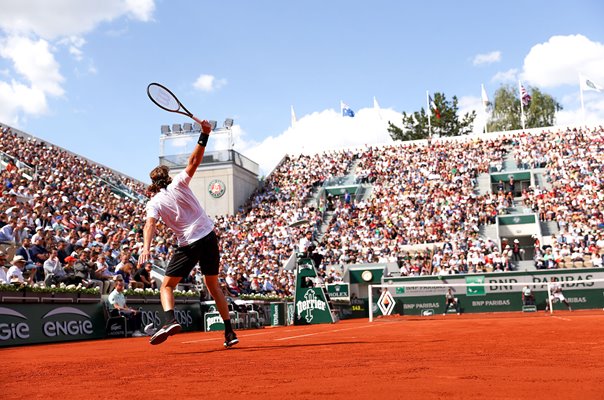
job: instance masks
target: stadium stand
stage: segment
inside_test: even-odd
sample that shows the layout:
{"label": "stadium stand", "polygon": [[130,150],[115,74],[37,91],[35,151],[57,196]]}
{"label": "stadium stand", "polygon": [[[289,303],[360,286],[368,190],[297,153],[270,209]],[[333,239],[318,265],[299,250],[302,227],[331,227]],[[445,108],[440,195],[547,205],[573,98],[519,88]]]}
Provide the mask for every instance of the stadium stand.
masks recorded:
{"label": "stadium stand", "polygon": [[[297,241],[305,230],[311,230],[316,247],[313,251],[322,280],[329,282],[340,280],[344,265],[367,263],[395,263],[401,275],[456,274],[514,270],[518,265],[511,250],[488,233],[488,227],[494,225],[498,215],[534,212],[542,223],[552,227],[529,248],[534,268],[579,268],[602,265],[604,250],[604,225],[601,172],[604,160],[604,128],[599,127],[507,133],[481,138],[474,137],[418,143],[407,143],[285,157],[238,213],[216,217],[216,230],[220,237],[222,274],[227,290],[234,296],[252,293],[268,293],[284,296],[291,295],[294,287],[294,273],[286,267]],[[145,185],[63,149],[0,126],[0,177],[2,181],[0,196],[0,228],[15,225],[0,247],[11,255],[21,246],[24,237],[41,236],[40,246],[48,251],[65,242],[64,254],[95,261],[103,253],[110,272],[115,273],[124,257],[135,265],[142,242]],[[532,171],[535,177],[529,184],[514,186],[512,182],[484,185],[484,180],[491,171],[504,172],[509,170]],[[154,253],[156,267],[164,268],[172,255],[175,239],[163,226],[159,226]],[[326,186],[351,181],[360,189],[352,195],[329,193]],[[291,228],[291,223],[308,219],[309,225]],[[88,261],[90,279],[94,280],[94,263]]]}

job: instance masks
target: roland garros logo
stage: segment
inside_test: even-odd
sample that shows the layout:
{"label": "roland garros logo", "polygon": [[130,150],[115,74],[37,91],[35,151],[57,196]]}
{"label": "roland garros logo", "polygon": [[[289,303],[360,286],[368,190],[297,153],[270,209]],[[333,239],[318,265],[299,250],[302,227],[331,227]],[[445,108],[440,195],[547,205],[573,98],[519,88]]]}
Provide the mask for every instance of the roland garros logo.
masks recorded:
{"label": "roland garros logo", "polygon": [[209,183],[208,187],[208,191],[211,196],[215,198],[219,198],[223,196],[225,192],[226,188],[226,185],[222,181],[218,179],[214,179]]}

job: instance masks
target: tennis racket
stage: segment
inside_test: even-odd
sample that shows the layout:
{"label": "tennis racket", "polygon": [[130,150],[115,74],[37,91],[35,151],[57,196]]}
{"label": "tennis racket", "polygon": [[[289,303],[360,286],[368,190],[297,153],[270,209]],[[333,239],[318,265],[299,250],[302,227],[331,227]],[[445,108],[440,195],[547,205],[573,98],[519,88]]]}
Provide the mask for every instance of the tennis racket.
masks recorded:
{"label": "tennis racket", "polygon": [[201,125],[203,124],[203,121],[194,116],[178,99],[168,88],[158,83],[150,83],[147,88],[147,93],[152,102],[164,110],[181,114],[189,117]]}

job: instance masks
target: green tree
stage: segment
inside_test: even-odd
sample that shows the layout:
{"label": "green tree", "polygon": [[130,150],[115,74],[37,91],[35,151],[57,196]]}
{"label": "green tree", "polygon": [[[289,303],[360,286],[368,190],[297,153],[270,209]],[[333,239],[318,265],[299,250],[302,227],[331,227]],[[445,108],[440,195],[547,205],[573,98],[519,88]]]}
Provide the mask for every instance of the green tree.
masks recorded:
{"label": "green tree", "polygon": [[[434,109],[430,108],[430,121],[432,128],[432,135],[437,137],[452,136],[457,136],[470,133],[473,128],[473,123],[477,113],[474,111],[465,114],[461,120],[458,118],[458,100],[456,96],[452,96],[452,100],[448,101],[443,93],[435,92],[433,98],[439,112],[441,118],[438,118]],[[428,120],[428,115],[425,109],[421,108],[420,110],[408,114],[403,111],[402,128],[389,121],[389,125],[388,130],[393,140],[407,141],[410,140],[425,139],[430,136]]]}
{"label": "green tree", "polygon": [[[487,123],[487,127],[489,131],[505,131],[522,129],[520,101],[518,93],[518,88],[511,85],[502,85],[495,93],[493,111]],[[524,106],[525,124],[526,129],[532,128],[553,126],[555,123],[555,116],[556,112],[562,110],[562,106],[550,95],[542,92],[537,88],[533,87],[528,87],[528,91],[532,98],[529,106]]]}

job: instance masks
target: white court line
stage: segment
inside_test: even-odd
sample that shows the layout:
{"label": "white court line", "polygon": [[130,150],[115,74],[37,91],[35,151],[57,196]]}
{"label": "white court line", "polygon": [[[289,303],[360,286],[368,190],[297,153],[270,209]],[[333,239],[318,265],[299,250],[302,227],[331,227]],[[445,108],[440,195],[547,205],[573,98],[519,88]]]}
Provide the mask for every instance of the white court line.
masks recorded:
{"label": "white court line", "polygon": [[567,318],[556,316],[551,316],[554,318],[560,319],[566,321],[570,321],[572,320]]}
{"label": "white court line", "polygon": [[[183,344],[197,343],[201,342],[214,341],[218,340],[221,341],[224,339],[220,337],[216,338],[209,338],[196,340],[180,342]],[[242,335],[238,335],[238,338],[245,338],[247,337],[261,335],[269,333],[268,331],[263,331],[263,332],[251,334]]]}
{"label": "white court line", "polygon": [[[271,329],[266,329],[261,332],[242,335],[238,332],[242,332],[241,331],[237,330],[238,336],[238,338],[246,338],[246,337],[262,335],[275,332]],[[203,342],[219,340],[223,340],[223,339],[219,337],[220,338],[210,338],[195,340],[181,342],[182,344],[186,344]],[[284,328],[293,328],[287,330],[289,331],[296,329],[294,330],[307,330],[311,328],[309,327],[292,326],[288,326]]]}
{"label": "white court line", "polygon": [[[329,330],[320,332],[316,332],[307,334],[300,335],[287,337],[284,338],[274,339],[276,341],[288,340],[293,339],[304,337],[312,336],[322,334],[329,334],[344,331],[350,330],[359,329],[369,328],[377,326],[381,326],[383,324],[379,324],[371,323],[370,324],[362,326],[348,328]],[[394,321],[392,322],[385,322],[389,324],[393,323],[397,323]]]}

